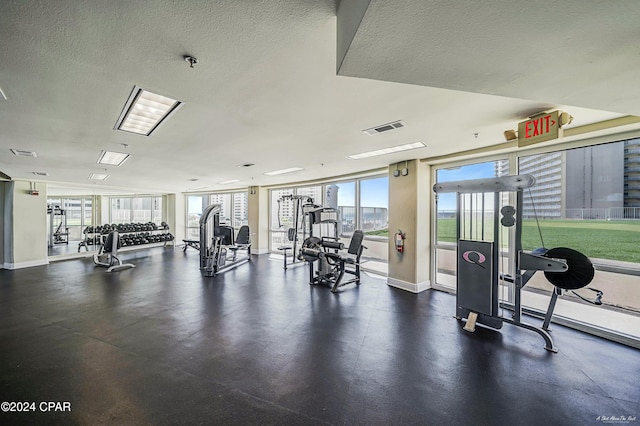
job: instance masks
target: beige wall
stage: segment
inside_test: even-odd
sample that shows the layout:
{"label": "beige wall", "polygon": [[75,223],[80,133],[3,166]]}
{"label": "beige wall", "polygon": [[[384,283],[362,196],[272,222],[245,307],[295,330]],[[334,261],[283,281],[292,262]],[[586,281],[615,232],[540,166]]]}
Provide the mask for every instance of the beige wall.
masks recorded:
{"label": "beige wall", "polygon": [[[419,292],[430,288],[429,274],[430,256],[430,209],[429,205],[430,195],[430,173],[428,165],[412,160],[407,163],[408,175],[395,177],[393,172],[397,169],[394,164],[389,167],[389,226],[388,285],[414,292]],[[393,236],[399,229],[406,233],[405,248],[404,253],[398,253],[395,249],[395,244]],[[399,167],[404,168],[404,161]]]}
{"label": "beige wall", "polygon": [[36,196],[30,195],[31,182],[21,181],[8,182],[9,190],[5,195],[5,200],[10,200],[11,204],[6,212],[9,216],[6,221],[9,239],[8,243],[5,247],[4,266],[8,269],[14,269],[45,264],[48,264],[47,255],[47,242],[46,185],[42,183],[36,183],[40,194]]}
{"label": "beige wall", "polygon": [[4,268],[4,241],[5,219],[5,188],[9,183],[0,181],[0,269]]}
{"label": "beige wall", "polygon": [[170,228],[170,232],[175,236],[174,244],[183,244],[182,240],[186,238],[185,234],[186,226],[186,196],[183,194],[169,194],[163,197],[164,214],[165,220]]}
{"label": "beige wall", "polygon": [[264,254],[269,252],[269,193],[266,188],[258,187],[250,187],[248,193],[248,221],[251,232],[252,246],[252,254]]}

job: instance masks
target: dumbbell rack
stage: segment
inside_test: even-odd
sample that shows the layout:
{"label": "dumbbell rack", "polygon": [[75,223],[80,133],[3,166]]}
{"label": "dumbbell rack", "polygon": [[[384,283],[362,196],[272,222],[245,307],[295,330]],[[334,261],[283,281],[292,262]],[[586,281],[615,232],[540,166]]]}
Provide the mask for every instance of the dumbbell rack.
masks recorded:
{"label": "dumbbell rack", "polygon": [[[150,224],[131,224],[129,228],[125,227],[118,227],[114,228],[108,225],[94,228],[88,228],[84,230],[85,238],[79,245],[78,253],[83,246],[88,250],[89,245],[99,246],[103,244],[108,234],[112,230],[118,230],[122,249],[126,249],[136,247],[141,247],[160,246],[160,242],[165,248],[169,242],[174,242],[175,238],[169,231],[169,227],[167,224],[153,229]],[[125,230],[127,229],[135,229],[133,230]]]}

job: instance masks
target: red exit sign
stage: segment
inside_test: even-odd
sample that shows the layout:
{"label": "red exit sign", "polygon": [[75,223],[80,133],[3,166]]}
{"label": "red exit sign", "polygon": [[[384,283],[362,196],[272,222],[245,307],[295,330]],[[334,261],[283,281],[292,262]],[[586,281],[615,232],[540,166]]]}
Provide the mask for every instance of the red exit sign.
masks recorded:
{"label": "red exit sign", "polygon": [[559,111],[554,111],[552,112],[538,115],[518,124],[518,147],[526,146],[550,140],[560,138],[560,134]]}

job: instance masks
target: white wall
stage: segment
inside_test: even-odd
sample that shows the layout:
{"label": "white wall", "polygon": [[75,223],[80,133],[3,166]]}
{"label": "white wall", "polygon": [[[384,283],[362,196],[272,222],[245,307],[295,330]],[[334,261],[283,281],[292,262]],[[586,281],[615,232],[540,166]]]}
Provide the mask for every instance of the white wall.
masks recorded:
{"label": "white wall", "polygon": [[38,196],[30,195],[31,182],[21,181],[13,181],[6,184],[9,188],[5,193],[5,224],[9,238],[5,236],[4,265],[5,269],[13,269],[48,264],[47,255],[47,218],[46,185],[42,183],[35,183],[40,191]]}

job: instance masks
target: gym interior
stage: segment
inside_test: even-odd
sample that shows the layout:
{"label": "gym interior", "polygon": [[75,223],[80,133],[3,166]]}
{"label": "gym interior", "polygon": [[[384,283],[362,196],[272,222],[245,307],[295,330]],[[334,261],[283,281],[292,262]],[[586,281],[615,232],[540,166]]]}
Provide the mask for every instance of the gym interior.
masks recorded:
{"label": "gym interior", "polygon": [[637,33],[640,5],[623,2],[522,2],[433,3],[373,0],[157,2],[153,5],[131,2],[9,0],[0,15],[0,299],[0,420],[6,424],[567,424],[636,424],[640,411],[640,122]]}

